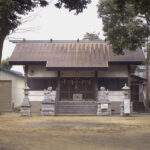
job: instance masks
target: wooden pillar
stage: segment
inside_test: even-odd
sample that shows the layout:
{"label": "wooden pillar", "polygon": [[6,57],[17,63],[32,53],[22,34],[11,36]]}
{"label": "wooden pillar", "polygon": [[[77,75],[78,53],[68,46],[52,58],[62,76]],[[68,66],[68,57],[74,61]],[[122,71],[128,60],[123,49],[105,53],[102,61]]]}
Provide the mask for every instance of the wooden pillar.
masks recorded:
{"label": "wooden pillar", "polygon": [[94,84],[94,92],[95,96],[93,97],[95,97],[95,101],[97,101],[98,93],[98,73],[99,72],[95,71]]}
{"label": "wooden pillar", "polygon": [[26,65],[24,66],[25,78],[25,88],[29,87],[28,86],[28,65]]}
{"label": "wooden pillar", "polygon": [[131,101],[131,75],[130,66],[128,66],[128,87],[130,88],[129,93],[129,98]]}
{"label": "wooden pillar", "polygon": [[58,92],[57,90],[58,94],[57,92],[58,95],[58,97],[57,101],[60,101],[60,71],[58,71],[58,77],[57,82],[57,86]]}

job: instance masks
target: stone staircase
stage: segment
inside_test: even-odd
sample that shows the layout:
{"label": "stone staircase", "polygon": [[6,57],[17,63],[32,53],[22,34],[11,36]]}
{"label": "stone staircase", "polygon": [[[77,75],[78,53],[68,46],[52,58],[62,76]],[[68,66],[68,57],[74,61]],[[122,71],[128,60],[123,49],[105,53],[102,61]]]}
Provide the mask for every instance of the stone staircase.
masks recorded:
{"label": "stone staircase", "polygon": [[56,107],[56,115],[96,115],[97,111],[97,106],[96,102],[82,102],[84,101],[80,102],[81,101],[77,102],[70,102],[65,101],[61,102],[57,102]]}
{"label": "stone staircase", "polygon": [[135,111],[140,112],[144,112],[145,110],[145,108],[143,102],[134,102],[133,105],[133,111],[134,111],[137,112]]}

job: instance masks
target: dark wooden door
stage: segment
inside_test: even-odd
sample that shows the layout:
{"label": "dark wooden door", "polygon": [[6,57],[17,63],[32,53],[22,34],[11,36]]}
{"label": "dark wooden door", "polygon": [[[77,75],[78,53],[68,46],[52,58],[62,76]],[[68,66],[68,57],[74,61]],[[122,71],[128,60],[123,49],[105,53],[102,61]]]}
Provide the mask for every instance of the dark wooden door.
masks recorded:
{"label": "dark wooden door", "polygon": [[94,100],[94,78],[63,78],[61,79],[60,90],[60,99],[63,100],[73,100],[73,94],[83,94],[83,99],[88,101],[90,100]]}
{"label": "dark wooden door", "polygon": [[131,85],[131,101],[135,102],[139,102],[139,86],[137,85]]}

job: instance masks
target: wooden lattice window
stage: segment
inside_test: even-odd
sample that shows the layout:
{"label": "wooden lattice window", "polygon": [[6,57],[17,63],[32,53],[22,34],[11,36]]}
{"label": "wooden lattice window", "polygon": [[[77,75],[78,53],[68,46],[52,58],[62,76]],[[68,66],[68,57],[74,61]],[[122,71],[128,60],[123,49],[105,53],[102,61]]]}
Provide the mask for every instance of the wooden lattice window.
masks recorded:
{"label": "wooden lattice window", "polygon": [[98,88],[102,87],[106,87],[105,88],[111,91],[120,91],[125,84],[125,83],[128,84],[128,78],[99,78],[98,81]]}
{"label": "wooden lattice window", "polygon": [[83,94],[83,99],[86,100],[90,100],[94,99],[94,79],[92,78],[62,78],[61,81],[60,91],[61,93],[61,99],[68,100],[72,100],[73,98],[73,94]]}
{"label": "wooden lattice window", "polygon": [[57,78],[28,78],[28,87],[32,90],[42,90],[46,89],[50,86],[52,86],[53,90],[56,90],[57,84]]}

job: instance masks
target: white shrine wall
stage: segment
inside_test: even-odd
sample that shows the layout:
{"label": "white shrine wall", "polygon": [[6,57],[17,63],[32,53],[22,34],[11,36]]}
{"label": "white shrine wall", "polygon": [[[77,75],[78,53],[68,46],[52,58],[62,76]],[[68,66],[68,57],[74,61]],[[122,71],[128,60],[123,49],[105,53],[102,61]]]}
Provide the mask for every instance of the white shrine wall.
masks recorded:
{"label": "white shrine wall", "polygon": [[[43,78],[54,77],[58,77],[58,71],[47,71],[46,67],[45,66],[35,65],[30,65],[28,69],[28,77],[37,78]],[[124,66],[109,66],[107,70],[103,71],[98,71],[98,77],[115,77],[113,78],[120,77],[128,77],[128,67],[123,65]],[[95,71],[60,71],[60,76],[63,77],[94,77],[95,75]]]}
{"label": "white shrine wall", "polygon": [[[29,91],[29,96],[28,96],[30,101],[43,101],[44,99],[44,91],[37,91],[33,90],[35,91]],[[56,91],[52,91],[52,98],[55,102],[56,95]]]}
{"label": "white shrine wall", "polygon": [[112,77],[117,78],[115,77],[120,77],[125,78],[123,77],[128,77],[128,66],[122,65],[124,66],[112,66],[108,67],[108,70],[104,71],[98,71],[98,77]]}
{"label": "white shrine wall", "polygon": [[[122,102],[124,97],[123,91],[109,91],[108,99],[112,102]],[[98,91],[98,98],[99,100],[100,96],[101,91]]]}
{"label": "white shrine wall", "polygon": [[47,71],[46,67],[45,66],[33,65],[31,67],[31,64],[28,68],[28,77],[37,78],[44,78],[57,77],[58,75],[57,71]]}

